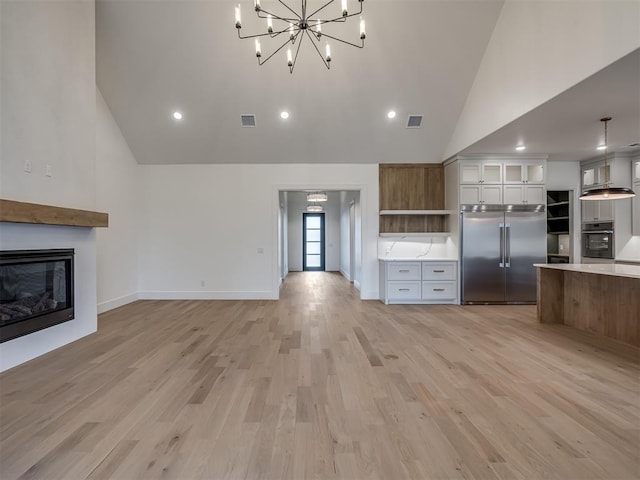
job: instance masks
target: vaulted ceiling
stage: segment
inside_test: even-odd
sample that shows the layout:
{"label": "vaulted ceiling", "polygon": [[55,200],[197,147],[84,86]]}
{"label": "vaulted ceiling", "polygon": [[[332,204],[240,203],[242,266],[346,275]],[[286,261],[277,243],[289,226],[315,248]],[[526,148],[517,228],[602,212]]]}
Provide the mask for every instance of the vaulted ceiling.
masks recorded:
{"label": "vaulted ceiling", "polygon": [[[238,3],[227,0],[96,0],[97,83],[139,164],[221,163],[354,163],[441,162],[450,140],[503,5],[504,0],[366,0],[363,6],[368,31],[364,50],[332,43],[332,69],[327,70],[309,42],[303,45],[293,75],[287,69],[284,49],[262,67],[257,65],[253,40],[239,40],[234,25],[234,7]],[[627,145],[640,140],[640,49],[465,149],[462,153],[512,153],[516,142],[527,142],[527,153],[548,153],[552,160],[579,160],[596,156],[593,145],[601,135],[600,116],[612,115],[611,138],[620,151],[634,150]],[[242,7],[244,34],[258,33],[263,26],[255,18],[252,0],[238,0]],[[358,42],[358,18],[324,31]],[[421,129],[406,129],[408,115],[425,115]],[[240,115],[256,114],[256,128],[241,127]],[[261,40],[264,57],[281,44]],[[183,120],[176,122],[170,116],[176,109],[184,114]],[[327,0],[308,0],[309,8],[324,5]],[[276,9],[272,0],[262,0],[263,8]],[[390,109],[398,113],[392,121],[385,116]],[[285,121],[278,114],[285,109],[291,116]],[[357,8],[358,2],[349,0],[350,8]],[[330,6],[339,13],[339,1]],[[301,0],[289,0],[289,5],[298,5]]]}

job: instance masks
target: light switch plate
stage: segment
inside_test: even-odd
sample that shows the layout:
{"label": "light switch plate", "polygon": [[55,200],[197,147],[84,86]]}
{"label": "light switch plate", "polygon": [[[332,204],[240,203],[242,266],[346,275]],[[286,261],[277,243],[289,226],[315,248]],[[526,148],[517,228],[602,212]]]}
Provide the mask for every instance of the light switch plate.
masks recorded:
{"label": "light switch plate", "polygon": [[52,166],[49,164],[47,164],[46,167],[46,176],[48,177],[52,177],[53,175],[52,170]]}
{"label": "light switch plate", "polygon": [[31,161],[27,160],[25,160],[24,165],[24,171],[27,173],[31,173],[32,171],[32,165]]}

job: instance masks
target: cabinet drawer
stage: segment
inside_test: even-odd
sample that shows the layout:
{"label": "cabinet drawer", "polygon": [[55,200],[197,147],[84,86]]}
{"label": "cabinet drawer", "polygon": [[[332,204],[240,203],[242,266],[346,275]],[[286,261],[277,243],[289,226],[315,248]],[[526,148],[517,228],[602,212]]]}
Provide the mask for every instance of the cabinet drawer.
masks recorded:
{"label": "cabinet drawer", "polygon": [[421,299],[421,285],[419,281],[407,282],[388,282],[387,287],[388,299]]}
{"label": "cabinet drawer", "polygon": [[427,300],[435,300],[456,299],[456,281],[451,281],[449,282],[422,282],[422,299]]}
{"label": "cabinet drawer", "polygon": [[456,264],[448,262],[444,263],[424,262],[422,265],[422,280],[456,280]]}
{"label": "cabinet drawer", "polygon": [[393,262],[388,265],[388,280],[396,281],[397,280],[421,280],[420,262],[401,263],[397,263]]}

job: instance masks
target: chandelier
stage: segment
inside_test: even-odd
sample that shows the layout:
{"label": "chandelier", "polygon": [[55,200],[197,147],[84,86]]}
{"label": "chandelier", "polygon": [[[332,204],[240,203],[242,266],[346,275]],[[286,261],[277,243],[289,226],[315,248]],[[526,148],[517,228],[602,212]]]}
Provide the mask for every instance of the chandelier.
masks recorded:
{"label": "chandelier", "polygon": [[307,211],[310,212],[323,212],[323,208],[322,205],[316,204],[309,204],[307,207]]}
{"label": "chandelier", "polygon": [[[307,9],[307,0],[301,0],[301,8],[297,11],[282,0],[276,0],[288,10],[287,16],[280,16],[263,9],[260,0],[254,0],[254,9],[259,19],[266,19],[266,32],[253,35],[242,36],[241,8],[239,4],[235,7],[235,25],[240,39],[255,39],[256,56],[259,65],[263,65],[287,45],[286,58],[290,73],[293,73],[303,40],[307,37],[328,70],[330,68],[331,58],[331,47],[328,42],[324,44],[324,56],[319,46],[323,37],[358,48],[363,48],[366,36],[364,20],[360,16],[360,36],[361,44],[359,45],[328,34],[322,30],[323,25],[333,23],[345,23],[347,19],[362,14],[362,4],[364,0],[357,0],[360,5],[359,12],[349,13],[348,8],[348,0],[341,0],[341,10],[332,14],[329,7],[338,0],[329,0],[310,14]],[[283,43],[269,55],[263,59],[260,39],[263,37],[285,39]],[[295,48],[295,56],[291,48]]]}
{"label": "chandelier", "polygon": [[307,194],[307,202],[313,203],[314,202],[324,202],[328,200],[328,195],[324,192],[313,192]]}
{"label": "chandelier", "polygon": [[634,197],[635,193],[632,189],[624,187],[610,187],[610,177],[608,165],[608,150],[609,148],[607,136],[607,123],[613,118],[609,117],[606,117],[599,120],[604,123],[604,147],[605,151],[604,168],[604,175],[605,177],[602,188],[597,188],[585,191],[579,199],[585,201],[592,200],[616,200]]}

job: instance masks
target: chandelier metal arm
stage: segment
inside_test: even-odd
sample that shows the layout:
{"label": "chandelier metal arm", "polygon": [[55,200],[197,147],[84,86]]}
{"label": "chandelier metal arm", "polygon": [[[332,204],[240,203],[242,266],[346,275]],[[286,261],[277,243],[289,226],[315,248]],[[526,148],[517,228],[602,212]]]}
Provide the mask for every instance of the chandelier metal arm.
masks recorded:
{"label": "chandelier metal arm", "polygon": [[258,62],[261,67],[264,63],[265,63],[275,55],[287,45],[292,40],[287,39],[283,44],[270,55],[263,60],[261,60],[261,57],[258,57]]}
{"label": "chandelier metal arm", "polygon": [[[295,18],[282,17],[265,10],[262,9],[257,12],[257,17],[261,19],[267,19],[269,15],[270,15],[273,20],[278,20],[283,21],[289,23],[296,23],[300,21],[301,20],[299,16]],[[261,13],[266,13],[267,15],[268,16],[261,15]]]}
{"label": "chandelier metal arm", "polygon": [[[272,38],[274,38],[283,33],[288,32],[288,29],[286,29],[281,31],[270,33],[255,34],[255,35],[242,36],[240,33],[240,29],[236,29],[238,30],[238,35],[240,39],[248,39],[269,36]],[[287,42],[289,41],[288,39]]]}
{"label": "chandelier metal arm", "polygon": [[[315,42],[311,41],[310,43],[312,44],[325,65],[327,69],[330,69],[330,65],[326,60],[324,56],[323,56]],[[306,32],[307,36],[309,36],[310,40],[314,40],[312,39],[315,38],[315,34],[312,38],[308,30]]]}
{"label": "chandelier metal arm", "polygon": [[353,46],[360,49],[364,48],[364,40],[362,40],[362,45],[359,45],[352,43],[322,32],[322,37],[327,37],[342,43]]}
{"label": "chandelier metal arm", "polygon": [[[324,23],[328,22],[345,21],[346,18],[362,14],[363,10],[362,1],[359,1],[360,5],[360,11],[350,14],[346,16],[341,16],[335,19],[331,20],[321,21]],[[336,0],[331,0],[319,8],[307,17],[310,19],[320,12],[325,8],[334,2]]]}
{"label": "chandelier metal arm", "polygon": [[[281,0],[278,0],[280,4],[281,4],[290,11],[300,20],[302,20],[302,17],[295,11]],[[307,2],[302,2],[305,3]]]}
{"label": "chandelier metal arm", "polygon": [[[290,73],[293,73],[301,46],[303,42],[304,36],[305,35],[303,35],[298,43],[298,46],[296,50],[295,56],[293,60],[292,64],[290,67]],[[302,30],[299,30],[292,41],[295,45],[295,41]]]}

